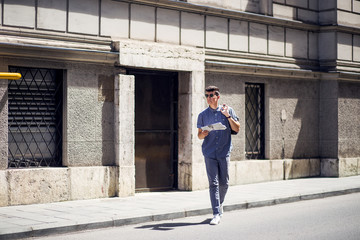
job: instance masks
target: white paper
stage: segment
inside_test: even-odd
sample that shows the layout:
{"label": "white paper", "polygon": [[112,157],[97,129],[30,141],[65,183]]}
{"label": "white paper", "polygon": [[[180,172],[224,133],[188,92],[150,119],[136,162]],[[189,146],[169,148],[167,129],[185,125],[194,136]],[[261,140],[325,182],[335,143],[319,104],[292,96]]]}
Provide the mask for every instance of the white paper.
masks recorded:
{"label": "white paper", "polygon": [[213,130],[225,130],[226,128],[227,127],[220,122],[217,123],[208,125],[201,128],[204,131],[209,131],[209,132]]}

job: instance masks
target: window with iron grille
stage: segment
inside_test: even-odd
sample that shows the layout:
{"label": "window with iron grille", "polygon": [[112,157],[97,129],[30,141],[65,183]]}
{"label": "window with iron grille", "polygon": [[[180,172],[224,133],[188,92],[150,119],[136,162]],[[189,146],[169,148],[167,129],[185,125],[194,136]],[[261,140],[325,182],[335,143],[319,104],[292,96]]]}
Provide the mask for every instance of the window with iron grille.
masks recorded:
{"label": "window with iron grille", "polygon": [[58,167],[62,165],[62,103],[63,89],[62,87],[63,75],[61,70],[37,68],[13,67],[9,67],[9,72],[17,72],[22,75],[22,79],[9,81],[8,88],[8,168],[34,167]]}
{"label": "window with iron grille", "polygon": [[264,143],[264,124],[264,85],[262,84],[246,83],[245,88],[245,118],[246,124],[245,128],[246,140],[246,159],[265,159],[264,148],[265,144]]}

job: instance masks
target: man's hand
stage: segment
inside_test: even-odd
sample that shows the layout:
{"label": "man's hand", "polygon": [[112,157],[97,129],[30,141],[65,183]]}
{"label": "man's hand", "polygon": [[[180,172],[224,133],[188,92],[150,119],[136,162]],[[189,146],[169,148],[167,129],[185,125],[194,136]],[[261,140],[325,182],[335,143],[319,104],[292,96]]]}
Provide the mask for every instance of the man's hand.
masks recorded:
{"label": "man's hand", "polygon": [[200,139],[204,139],[207,135],[208,137],[209,132],[205,130],[204,132],[203,130],[199,128],[198,131],[198,138]]}
{"label": "man's hand", "polygon": [[229,111],[229,107],[225,104],[224,103],[221,109],[222,114],[227,118],[230,124],[231,129],[236,132],[239,132],[240,128],[240,123],[236,120],[231,117],[230,116]]}
{"label": "man's hand", "polygon": [[229,111],[228,113],[229,107],[225,104],[224,103],[220,110],[222,114],[226,116],[228,118],[230,116]]}

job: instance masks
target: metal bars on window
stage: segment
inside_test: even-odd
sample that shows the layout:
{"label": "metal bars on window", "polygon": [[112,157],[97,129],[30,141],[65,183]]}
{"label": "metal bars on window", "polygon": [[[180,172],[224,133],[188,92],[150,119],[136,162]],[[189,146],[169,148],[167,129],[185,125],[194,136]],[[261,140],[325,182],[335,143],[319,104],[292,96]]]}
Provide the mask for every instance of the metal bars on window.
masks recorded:
{"label": "metal bars on window", "polygon": [[9,67],[9,71],[21,73],[22,78],[18,80],[9,81],[8,88],[8,168],[34,167],[57,167],[62,165],[62,94],[63,90],[62,85],[62,71],[50,69],[15,67]]}
{"label": "metal bars on window", "polygon": [[246,137],[246,159],[264,159],[265,155],[264,154],[264,117],[264,85],[262,84],[246,83],[245,88],[245,113],[246,127],[245,131]]}

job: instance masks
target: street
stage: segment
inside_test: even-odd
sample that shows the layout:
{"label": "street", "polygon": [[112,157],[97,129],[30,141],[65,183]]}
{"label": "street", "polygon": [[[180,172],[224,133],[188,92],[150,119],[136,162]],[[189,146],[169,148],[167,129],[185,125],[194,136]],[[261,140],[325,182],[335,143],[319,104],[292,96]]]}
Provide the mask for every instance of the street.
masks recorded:
{"label": "street", "polygon": [[321,199],[311,200],[279,205],[228,212],[225,213],[220,224],[216,226],[209,225],[211,215],[191,217],[179,219],[156,222],[151,222],[128,226],[87,231],[68,234],[36,238],[28,238],[32,240],[67,240],[74,239],[78,240],[105,239],[123,239],[127,240],[140,239],[148,240],[189,239],[237,239],[255,240],[289,239],[293,240],[308,239],[318,239],[335,240],[344,239],[349,240],[354,239],[360,239],[360,193],[351,194]]}

